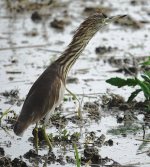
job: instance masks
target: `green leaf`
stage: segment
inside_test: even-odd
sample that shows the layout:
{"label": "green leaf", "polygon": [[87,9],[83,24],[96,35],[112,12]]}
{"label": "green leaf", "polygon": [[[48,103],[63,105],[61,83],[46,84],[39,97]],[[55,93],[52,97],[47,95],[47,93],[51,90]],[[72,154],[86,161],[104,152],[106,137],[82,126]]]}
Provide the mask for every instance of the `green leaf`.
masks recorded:
{"label": "green leaf", "polygon": [[145,75],[141,75],[141,76],[144,80],[145,81],[149,83],[150,83],[150,78]]}
{"label": "green leaf", "polygon": [[150,65],[150,58],[149,60],[142,63],[139,64],[145,66],[146,66]]}
{"label": "green leaf", "polygon": [[131,78],[125,79],[120,78],[118,77],[114,77],[116,78],[111,78],[105,81],[108,83],[114,86],[117,86],[119,88],[125,86],[136,86],[137,85],[137,81],[134,79],[129,79]]}
{"label": "green leaf", "polygon": [[129,97],[127,102],[131,102],[142,90],[143,89],[136,89],[134,92],[133,91]]}
{"label": "green leaf", "polygon": [[149,77],[147,78],[150,78],[150,71],[144,71],[144,74]]}
{"label": "green leaf", "polygon": [[141,88],[144,93],[145,98],[148,100],[150,97],[150,89],[148,85],[147,87],[147,84],[142,81],[140,81],[140,80],[136,78],[136,80],[138,84]]}

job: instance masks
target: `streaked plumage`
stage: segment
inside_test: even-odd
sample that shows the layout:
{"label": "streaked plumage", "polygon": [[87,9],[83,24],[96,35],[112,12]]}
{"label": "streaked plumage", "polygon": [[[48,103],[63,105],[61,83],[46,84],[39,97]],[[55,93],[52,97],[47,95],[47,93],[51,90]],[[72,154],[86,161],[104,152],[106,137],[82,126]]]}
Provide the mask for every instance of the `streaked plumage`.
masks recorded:
{"label": "streaked plumage", "polygon": [[112,21],[120,18],[125,16],[117,16],[110,18],[101,13],[97,13],[89,17],[80,25],[75,34],[71,42],[66,49],[59,58],[48,67],[35,82],[31,88],[26,98],[24,103],[20,114],[16,123],[14,127],[14,131],[16,135],[22,135],[23,133],[31,124],[36,123],[40,120],[45,117],[46,119],[46,123],[47,123],[50,116],[50,115],[60,103],[63,98],[65,88],[66,80],[67,75],[70,69],[82,52],[90,40],[99,29],[108,23]]}

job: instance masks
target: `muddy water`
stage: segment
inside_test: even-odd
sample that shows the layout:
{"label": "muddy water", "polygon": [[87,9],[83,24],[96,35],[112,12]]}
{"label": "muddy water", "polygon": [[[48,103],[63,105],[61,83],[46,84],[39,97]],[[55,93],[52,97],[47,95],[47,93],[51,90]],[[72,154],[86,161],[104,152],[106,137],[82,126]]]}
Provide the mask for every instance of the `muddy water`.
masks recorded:
{"label": "muddy water", "polygon": [[[126,14],[130,16],[140,24],[140,28],[136,28],[129,25],[125,26],[113,24],[98,32],[94,38],[90,42],[86,49],[69,73],[69,77],[75,78],[77,82],[68,83],[67,88],[78,95],[83,104],[87,101],[100,101],[102,95],[109,91],[115,93],[122,95],[126,99],[130,94],[132,89],[127,88],[121,89],[116,89],[105,82],[106,79],[116,76],[124,77],[124,73],[119,73],[113,72],[118,69],[118,65],[111,65],[108,60],[112,57],[116,59],[127,59],[132,60],[140,57],[149,56],[150,54],[149,46],[150,42],[150,1],[131,1],[127,0],[117,1],[97,1],[68,1],[58,2],[50,8],[45,7],[38,10],[42,15],[42,19],[38,23],[32,22],[31,15],[35,9],[30,9],[18,12],[14,8],[11,12],[5,1],[0,1],[0,19],[1,23],[0,30],[0,93],[7,91],[19,89],[19,99],[24,99],[30,87],[36,79],[50,63],[56,59],[70,42],[74,31],[78,26],[88,15],[88,13],[83,12],[86,7],[93,7],[102,6],[110,8],[110,15],[121,14]],[[116,122],[116,114],[111,114],[111,111],[104,111],[101,108],[102,116],[98,122],[93,121],[83,112],[84,119],[88,122],[82,127],[69,122],[66,127],[67,131],[72,132],[80,132],[84,135],[81,136],[81,143],[84,143],[86,133],[93,131],[95,132],[97,136],[102,134],[106,135],[106,139],[112,139],[114,143],[113,147],[104,146],[98,149],[102,157],[108,157],[123,165],[130,164],[136,164],[141,167],[149,167],[150,163],[150,157],[145,153],[137,154],[138,149],[142,142],[135,139],[142,139],[143,131],[140,129],[136,135],[128,134],[125,138],[121,135],[111,135],[108,131],[121,125]],[[2,129],[0,131],[1,135],[0,146],[5,148],[5,154],[12,158],[21,156],[29,150],[33,149],[33,145],[28,140],[32,135],[33,125],[26,132],[22,138],[16,137],[11,129],[8,130],[9,134]],[[14,105],[7,103],[9,99],[1,95],[0,98],[0,111],[2,112],[11,107],[17,114],[20,112],[21,106]],[[62,103],[63,115],[75,115],[76,105],[71,101]],[[64,29],[61,30],[51,27],[50,24],[55,18],[65,20],[67,17],[68,24],[64,25]],[[95,49],[100,46],[108,47],[112,48],[111,52],[107,52],[103,55],[95,53]],[[64,155],[63,150],[59,147],[55,147],[53,152],[57,155]],[[46,129],[49,133],[58,134],[58,130],[54,127]],[[65,154],[74,157],[74,149],[68,149]],[[48,150],[45,148],[38,153],[42,155],[46,154]],[[142,101],[144,96],[140,95],[137,100]],[[1,124],[5,126],[6,122],[3,120]],[[16,7],[18,3],[13,3],[12,6]],[[82,155],[83,148],[78,150]],[[66,164],[65,166],[73,166],[73,164]],[[146,133],[149,134],[150,130],[146,130]],[[37,166],[43,166],[42,162]],[[142,119],[139,115],[139,120],[142,121]],[[146,150],[148,150],[149,146],[146,146]],[[61,166],[58,162],[56,166]],[[55,164],[47,166],[55,166]],[[30,163],[26,160],[29,165]]]}

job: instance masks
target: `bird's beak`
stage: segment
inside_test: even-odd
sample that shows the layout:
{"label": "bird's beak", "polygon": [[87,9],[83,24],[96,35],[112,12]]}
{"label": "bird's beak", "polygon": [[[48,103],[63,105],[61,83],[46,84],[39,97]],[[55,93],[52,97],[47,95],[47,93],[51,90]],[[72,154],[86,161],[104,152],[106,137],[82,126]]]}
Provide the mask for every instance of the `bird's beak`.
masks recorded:
{"label": "bird's beak", "polygon": [[106,22],[113,22],[123,18],[127,16],[128,15],[116,15],[118,16],[114,16],[108,17]]}

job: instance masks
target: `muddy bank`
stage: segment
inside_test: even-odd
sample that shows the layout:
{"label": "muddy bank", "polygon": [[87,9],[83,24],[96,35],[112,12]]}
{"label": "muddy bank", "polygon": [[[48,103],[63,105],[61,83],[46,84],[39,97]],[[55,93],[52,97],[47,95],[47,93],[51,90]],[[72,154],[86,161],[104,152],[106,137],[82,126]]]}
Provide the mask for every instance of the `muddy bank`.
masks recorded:
{"label": "muddy bank", "polygon": [[[146,1],[124,1],[120,2],[116,1],[78,1],[78,3],[71,1],[44,1],[38,2],[30,1],[19,1],[0,1],[1,10],[0,17],[1,21],[0,34],[0,39],[1,43],[0,50],[0,76],[1,80],[0,101],[0,120],[1,126],[0,130],[1,134],[0,147],[0,166],[76,166],[75,143],[81,159],[82,166],[88,165],[91,166],[132,166],[149,167],[149,144],[150,132],[149,127],[150,117],[147,106],[142,93],[131,103],[127,103],[127,99],[134,89],[126,87],[118,89],[104,82],[109,78],[118,76],[124,78],[138,76],[146,69],[138,64],[146,60],[150,54],[149,47],[150,40],[149,35],[150,24],[149,13],[150,2]],[[52,125],[47,126],[47,132],[53,145],[53,151],[49,151],[45,141],[39,130],[39,150],[37,155],[35,147],[33,125],[28,129],[22,138],[15,136],[12,129],[19,113],[27,93],[32,84],[43,71],[50,63],[58,58],[70,41],[76,29],[84,19],[96,11],[103,11],[106,15],[127,14],[128,16],[125,20],[117,22],[98,32],[89,44],[70,72],[67,82],[67,88],[73,92],[79,100],[77,100],[66,92],[63,102],[51,119]],[[79,109],[82,114],[83,118],[82,121],[79,116]],[[79,108],[79,101],[81,106]]]}

